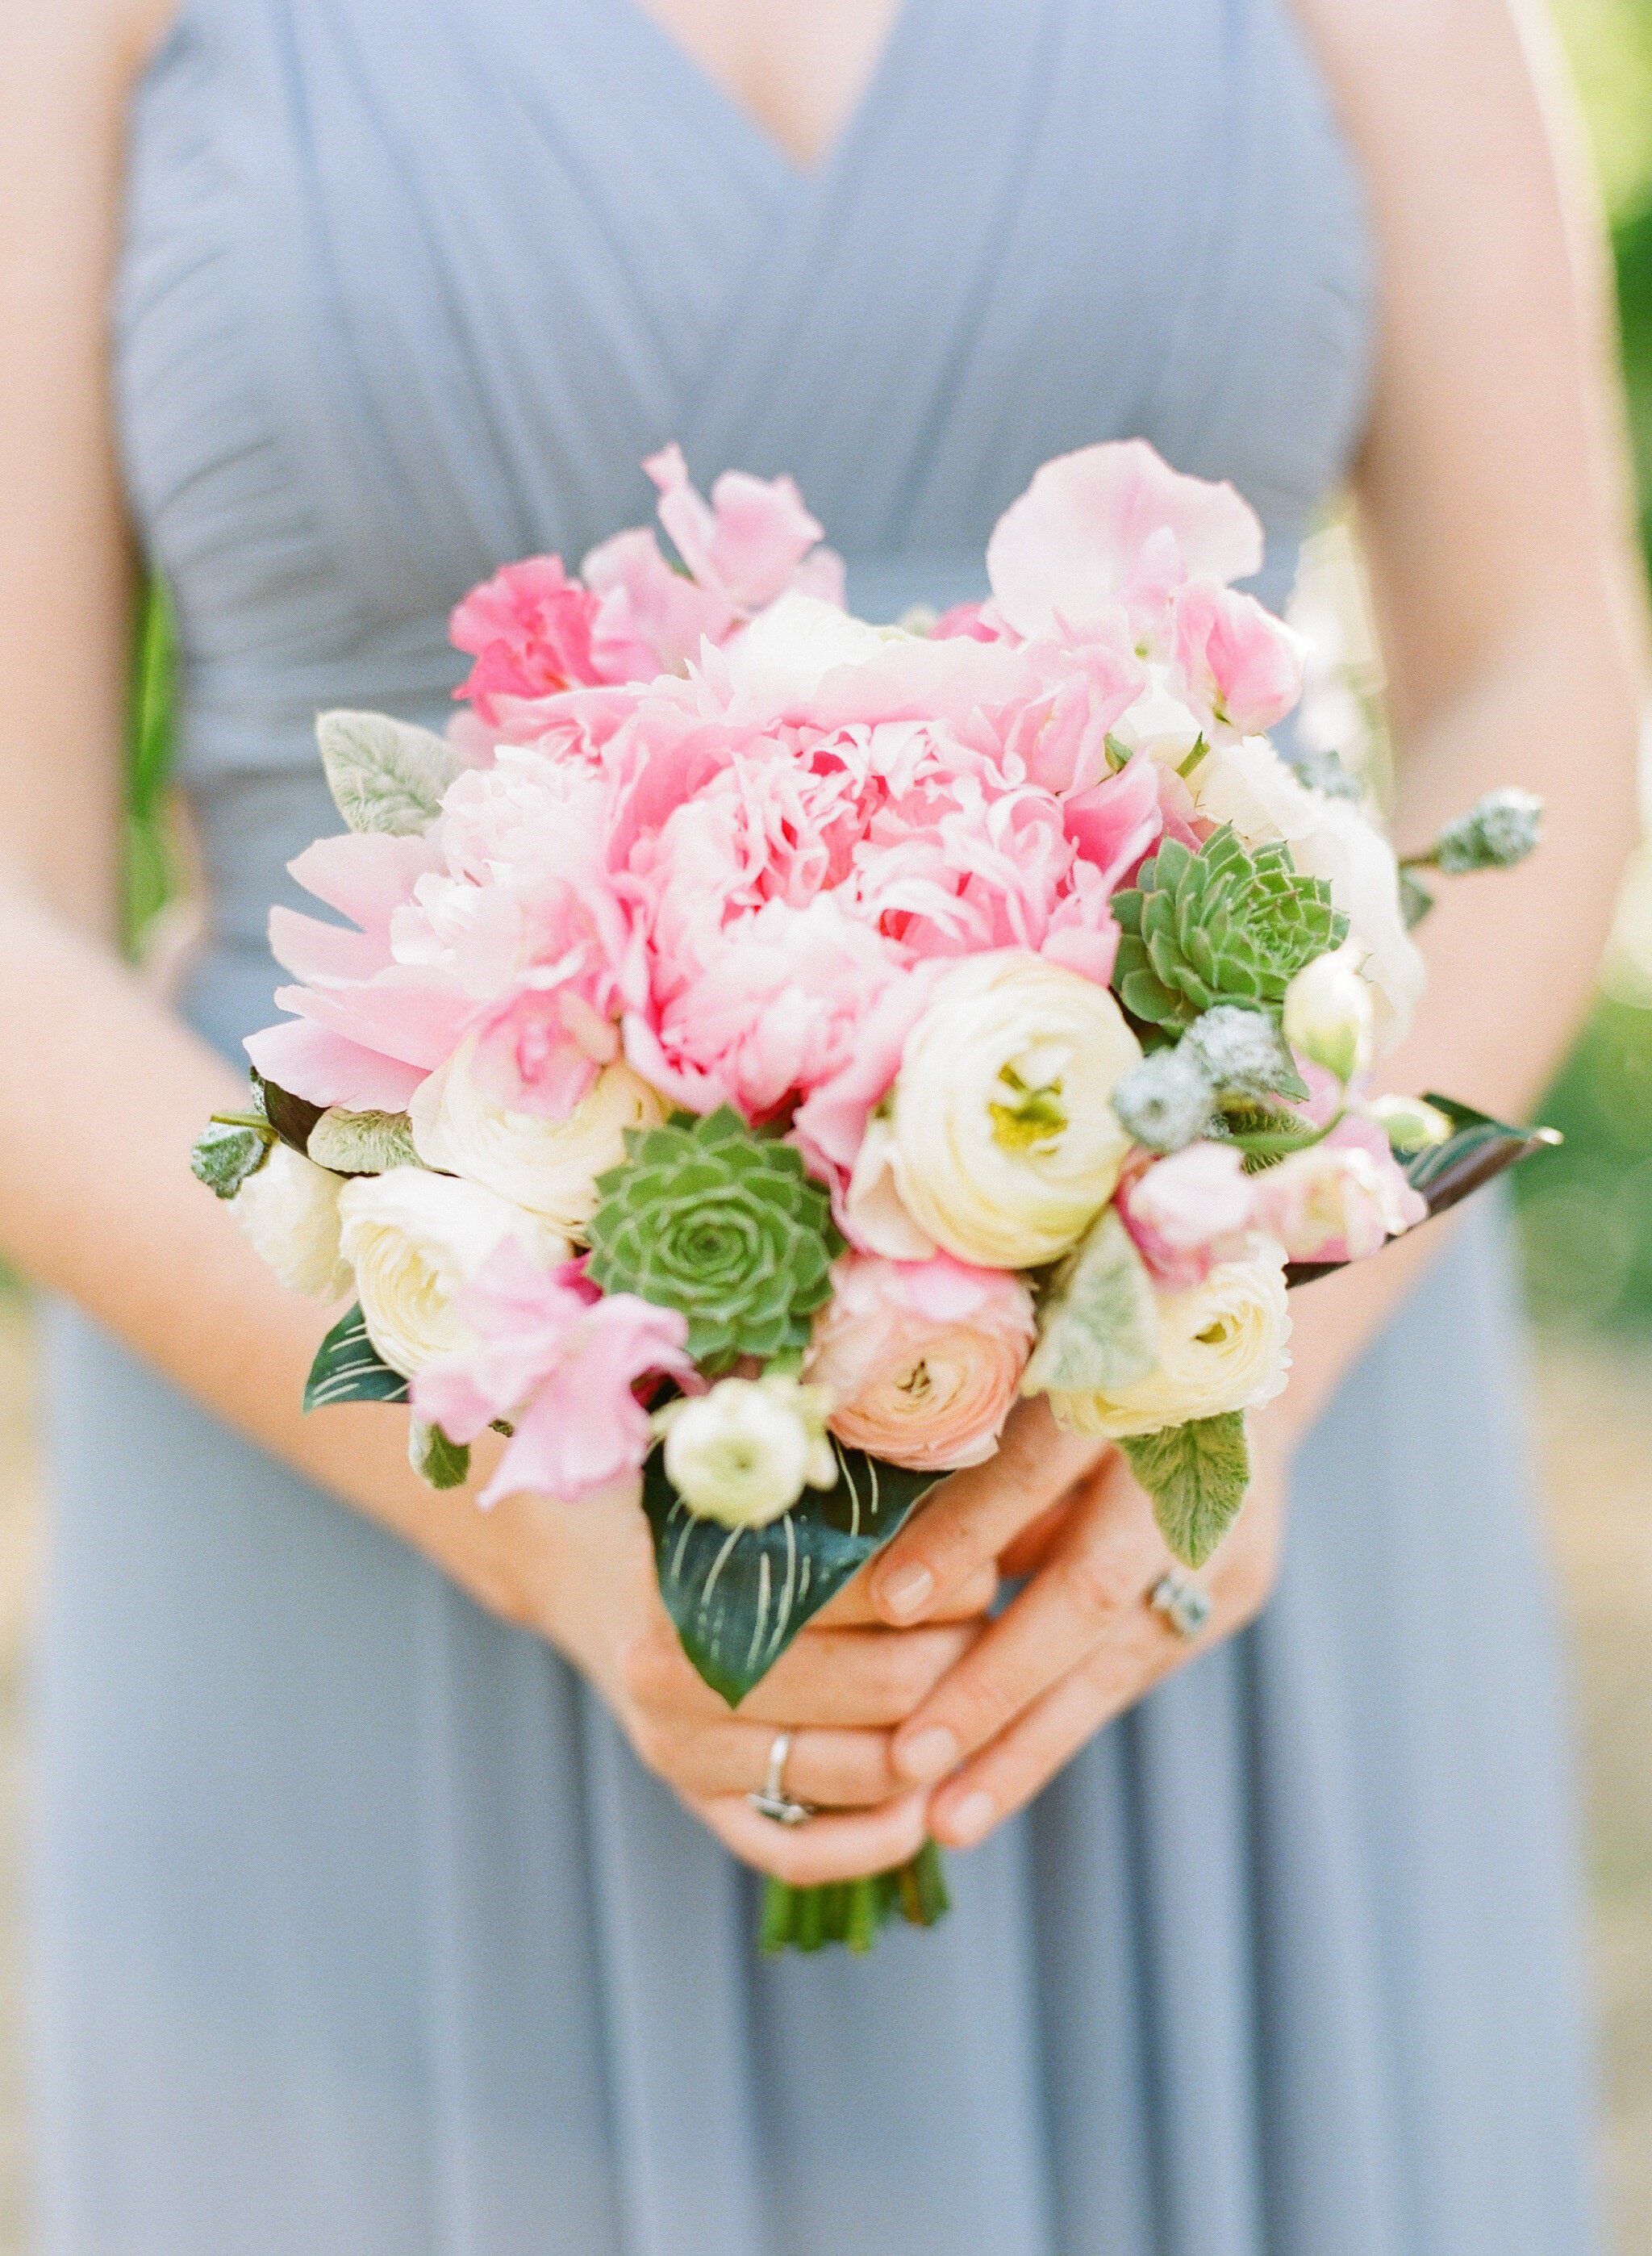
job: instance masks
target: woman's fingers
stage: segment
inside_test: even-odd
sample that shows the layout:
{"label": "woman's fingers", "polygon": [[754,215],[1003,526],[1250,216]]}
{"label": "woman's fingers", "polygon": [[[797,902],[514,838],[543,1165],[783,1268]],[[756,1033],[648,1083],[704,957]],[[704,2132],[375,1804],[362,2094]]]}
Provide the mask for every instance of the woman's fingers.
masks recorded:
{"label": "woman's fingers", "polygon": [[[971,1576],[924,1611],[924,1625],[976,1618],[988,1613],[998,1594],[1000,1575],[995,1562],[987,1561]],[[809,1628],[888,1625],[886,1615],[875,1605],[872,1585],[873,1562],[851,1578],[813,1619]]]}
{"label": "woman's fingers", "polygon": [[819,1815],[801,1824],[787,1828],[757,1814],[741,1795],[691,1801],[690,1807],[734,1853],[756,1868],[798,1887],[864,1877],[899,1866],[916,1854],[926,1836],[925,1795],[916,1792],[869,1812]]}
{"label": "woman's fingers", "polygon": [[944,1845],[965,1848],[976,1844],[999,1822],[1027,1804],[1093,1734],[1190,1657],[1191,1649],[1144,1604],[1135,1617],[1028,1708],[1000,1737],[939,1787],[931,1799],[929,1822],[933,1837]]}
{"label": "woman's fingers", "polygon": [[898,1625],[930,1617],[977,1580],[984,1566],[994,1565],[1019,1532],[1035,1521],[1091,1470],[1109,1445],[1067,1433],[1057,1425],[1042,1397],[1019,1405],[1006,1427],[999,1453],[987,1463],[953,1475],[891,1542],[870,1570],[870,1598],[879,1619]]}
{"label": "woman's fingers", "polygon": [[[791,1733],[780,1780],[783,1792],[793,1800],[834,1808],[873,1808],[910,1792],[910,1781],[896,1775],[890,1759],[889,1733],[879,1731],[809,1727]],[[766,1727],[732,1720],[680,1743],[667,1762],[671,1783],[695,1798],[749,1794],[766,1786],[777,1732]]]}
{"label": "woman's fingers", "polygon": [[913,1782],[934,1782],[1007,1728],[1018,1715],[1072,1671],[1099,1643],[1113,1619],[1147,1610],[1144,1595],[1169,1559],[1144,1495],[1116,1459],[1079,1491],[1042,1569],[896,1734],[893,1752],[896,1770]]}
{"label": "woman's fingers", "polygon": [[963,1657],[982,1632],[979,1621],[895,1632],[882,1628],[812,1630],[798,1638],[740,1706],[741,1718],[780,1726],[833,1724],[862,1727],[889,1726],[901,1723]]}

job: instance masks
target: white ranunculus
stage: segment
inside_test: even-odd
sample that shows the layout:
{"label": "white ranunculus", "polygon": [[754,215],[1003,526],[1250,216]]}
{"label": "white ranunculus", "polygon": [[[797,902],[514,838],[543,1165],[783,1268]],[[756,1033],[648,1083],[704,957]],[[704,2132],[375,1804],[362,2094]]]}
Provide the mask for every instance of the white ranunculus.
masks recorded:
{"label": "white ranunculus", "polygon": [[1229,823],[1248,845],[1287,840],[1297,870],[1328,881],[1335,905],[1349,918],[1351,937],[1363,955],[1362,969],[1377,1003],[1377,1047],[1386,1053],[1402,1039],[1421,996],[1425,978],[1424,961],[1403,925],[1395,854],[1387,841],[1353,801],[1324,793],[1303,784],[1266,738],[1254,737],[1214,750],[1193,773],[1191,783],[1200,814],[1218,823]]}
{"label": "white ranunculus", "polygon": [[666,1474],[690,1512],[734,1528],[765,1525],[792,1507],[807,1485],[830,1489],[838,1478],[838,1465],[825,1427],[828,1399],[823,1390],[777,1373],[756,1379],[724,1378],[703,1395],[672,1402],[656,1420],[664,1435],[664,1459]]}
{"label": "white ranunculus", "polygon": [[1287,1380],[1290,1323],[1282,1253],[1275,1246],[1216,1266],[1198,1287],[1158,1294],[1159,1362],[1153,1371],[1114,1394],[1052,1392],[1048,1399],[1059,1423],[1086,1435],[1122,1438],[1261,1405],[1282,1392]]}
{"label": "white ranunculus", "polygon": [[351,1265],[369,1335],[383,1360],[404,1376],[413,1377],[433,1357],[464,1347],[469,1336],[453,1305],[456,1297],[503,1241],[514,1236],[547,1267],[569,1257],[567,1238],[492,1190],[418,1167],[407,1167],[348,1182],[339,1197],[343,1254]]}
{"label": "white ranunculus", "polygon": [[907,1042],[892,1096],[890,1170],[903,1205],[920,1230],[957,1258],[988,1266],[1018,1269],[1052,1260],[1074,1244],[1111,1195],[1132,1140],[1112,1110],[1111,1096],[1120,1080],[1141,1061],[1142,1051],[1107,989],[1069,969],[1023,951],[1006,950],[966,960],[944,975]]}
{"label": "white ranunculus", "polygon": [[497,1193],[566,1232],[578,1233],[597,1205],[595,1176],[625,1160],[624,1130],[658,1124],[666,1115],[662,1101],[629,1065],[617,1061],[602,1068],[584,1096],[566,1118],[556,1121],[499,1104],[480,1084],[475,1073],[475,1038],[469,1038],[416,1090],[410,1107],[414,1146],[422,1160]]}
{"label": "white ranunculus", "polygon": [[281,1143],[278,1143],[235,1196],[231,1209],[257,1250],[288,1290],[329,1301],[338,1300],[350,1288],[350,1270],[341,1257],[340,1195],[344,1180]]}

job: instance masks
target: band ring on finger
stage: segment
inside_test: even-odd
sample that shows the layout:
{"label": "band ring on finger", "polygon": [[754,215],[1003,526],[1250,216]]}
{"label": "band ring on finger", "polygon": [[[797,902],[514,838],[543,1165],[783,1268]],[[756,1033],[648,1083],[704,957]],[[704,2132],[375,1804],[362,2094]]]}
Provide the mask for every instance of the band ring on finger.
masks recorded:
{"label": "band ring on finger", "polygon": [[1191,1641],[1198,1638],[1211,1617],[1213,1600],[1190,1578],[1171,1569],[1160,1576],[1147,1594],[1147,1604],[1183,1639]]}
{"label": "band ring on finger", "polygon": [[763,1787],[745,1796],[749,1804],[756,1813],[783,1826],[793,1827],[805,1822],[817,1814],[813,1806],[789,1796],[784,1791],[784,1774],[791,1744],[791,1733],[783,1731],[777,1735],[770,1746]]}

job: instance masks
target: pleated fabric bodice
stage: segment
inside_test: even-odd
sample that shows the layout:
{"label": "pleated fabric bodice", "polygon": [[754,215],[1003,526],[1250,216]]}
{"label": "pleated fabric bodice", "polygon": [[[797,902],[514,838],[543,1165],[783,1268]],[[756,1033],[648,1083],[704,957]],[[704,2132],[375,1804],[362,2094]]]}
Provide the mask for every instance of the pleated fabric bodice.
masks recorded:
{"label": "pleated fabric bodice", "polygon": [[1262,594],[1284,596],[1305,519],[1342,470],[1365,405],[1370,264],[1355,175],[1286,0],[904,0],[861,101],[819,168],[800,169],[630,0],[188,0],[136,95],[115,335],[119,429],[144,545],[175,599],[181,638],[179,764],[200,799],[221,932],[250,941],[292,837],[268,779],[315,770],[314,711],[343,703],[437,719],[460,668],[445,634],[453,603],[504,560],[550,549],[568,560],[652,508],[639,458],[676,436],[702,486],[727,466],[792,474],[851,566],[850,601],[875,616],[976,592],[990,525],[1044,458],[1103,437],[1143,434],[1183,470],[1233,479],[1263,515],[1270,543]]}

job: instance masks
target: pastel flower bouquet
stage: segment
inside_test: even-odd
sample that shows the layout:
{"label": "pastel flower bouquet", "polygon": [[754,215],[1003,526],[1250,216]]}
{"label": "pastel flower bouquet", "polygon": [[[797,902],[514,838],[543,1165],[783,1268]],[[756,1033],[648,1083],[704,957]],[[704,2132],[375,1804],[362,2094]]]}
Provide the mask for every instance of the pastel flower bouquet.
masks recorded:
{"label": "pastel flower bouquet", "polygon": [[[1178,475],[1139,441],[1093,447],[1047,464],[998,524],[987,553],[988,601],[895,625],[867,624],[842,609],[842,569],[790,480],[726,474],[704,501],[674,447],[648,462],[675,561],[647,528],[620,533],[569,576],[555,557],[508,565],[454,611],[453,640],[475,660],[446,736],[374,713],[324,714],[320,752],[347,832],[309,847],[292,873],[341,922],[271,911],[285,1021],[252,1038],[253,1099],[205,1131],[193,1162],[292,1288],[350,1304],[320,1346],[306,1401],[408,1403],[413,1463],[439,1489],[466,1482],[471,1446],[492,1428],[508,1438],[480,1502],[524,1489],[576,1501],[630,1483],[651,1525],[663,1597],[694,1667],[733,1704],[946,1473],[988,1460],[1016,1397],[1043,1393],[1058,1420],[1126,1452],[1174,1555],[1196,1569],[1240,1512],[1248,1479],[1244,1416],[1286,1385],[1290,1284],[1373,1251],[1530,1149],[1534,1139],[1443,1099],[1370,1098],[1367,1074],[1403,1029],[1424,980],[1410,931],[1439,873],[1510,864],[1536,841],[1536,802],[1498,793],[1402,868],[1336,760],[1290,761],[1268,740],[1303,685],[1298,638],[1235,585],[1262,566],[1260,525],[1234,490]],[[903,1872],[822,1891],[769,1890],[766,1941],[864,1944],[891,1914],[927,1924],[946,1901],[933,1850]]]}

